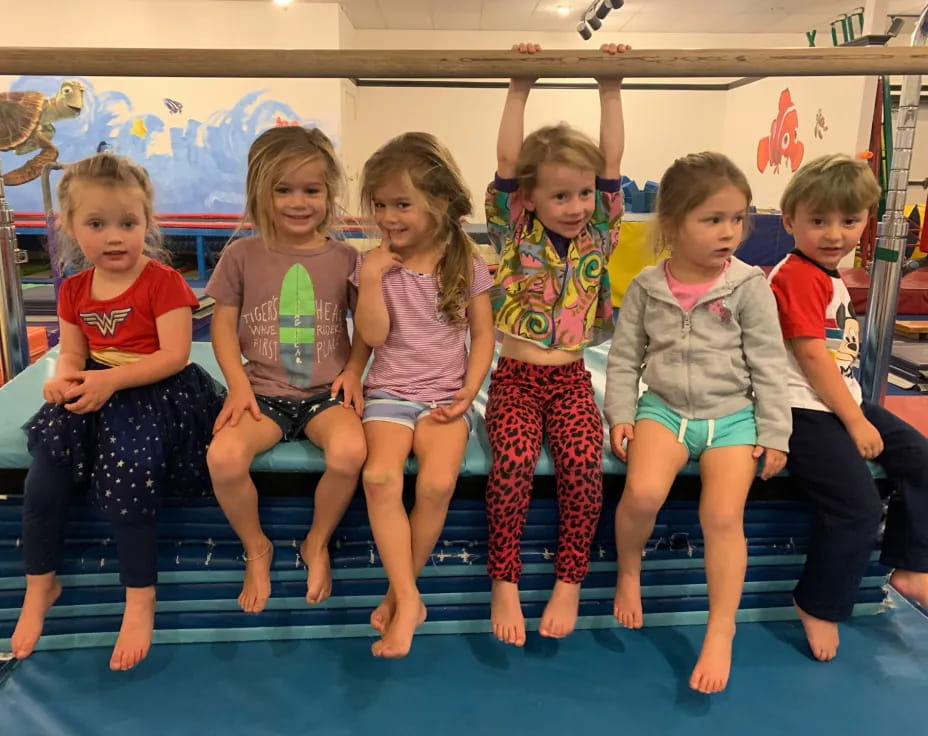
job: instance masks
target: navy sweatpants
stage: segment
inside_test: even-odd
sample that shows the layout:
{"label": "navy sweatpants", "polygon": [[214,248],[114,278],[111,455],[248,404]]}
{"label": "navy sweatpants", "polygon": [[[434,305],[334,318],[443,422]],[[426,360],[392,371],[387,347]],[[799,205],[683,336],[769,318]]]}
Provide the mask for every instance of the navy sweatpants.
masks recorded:
{"label": "navy sweatpants", "polygon": [[[822,411],[793,409],[793,426],[787,470],[814,509],[815,514],[805,567],[794,592],[795,601],[806,612],[822,620],[839,621],[849,617],[882,520],[883,504],[866,462],[860,455],[849,434],[836,415]],[[884,442],[884,450],[876,460],[885,470],[894,487],[887,516],[880,561],[887,566],[917,572],[928,572],[928,439],[918,431],[880,406],[865,401],[862,406],[863,413],[879,432]]]}

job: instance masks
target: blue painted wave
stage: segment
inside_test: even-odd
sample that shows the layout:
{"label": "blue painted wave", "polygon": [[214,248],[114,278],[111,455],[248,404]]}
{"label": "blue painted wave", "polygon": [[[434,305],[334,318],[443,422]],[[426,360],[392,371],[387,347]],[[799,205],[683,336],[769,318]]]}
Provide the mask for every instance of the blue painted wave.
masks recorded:
{"label": "blue painted wave", "polygon": [[[274,125],[277,119],[296,120],[312,126],[314,122],[301,119],[287,103],[265,97],[267,90],[260,89],[246,93],[229,108],[216,110],[204,121],[173,116],[165,109],[164,117],[148,113],[135,113],[130,94],[115,90],[98,90],[89,79],[76,77],[85,86],[83,111],[78,118],[55,122],[56,134],[52,141],[59,150],[59,162],[72,162],[96,153],[101,144],[108,144],[112,151],[129,157],[146,167],[156,186],[156,210],[163,212],[199,212],[240,213],[244,205],[244,184],[247,149],[256,136]],[[7,198],[16,211],[43,211],[40,181],[36,180],[7,190]],[[64,77],[27,76],[18,78],[9,88],[14,91],[35,90],[52,97],[57,92]],[[170,138],[171,154],[148,152],[151,134],[167,134]],[[3,171],[9,171],[21,165],[36,152],[20,157],[11,151],[0,154]]]}

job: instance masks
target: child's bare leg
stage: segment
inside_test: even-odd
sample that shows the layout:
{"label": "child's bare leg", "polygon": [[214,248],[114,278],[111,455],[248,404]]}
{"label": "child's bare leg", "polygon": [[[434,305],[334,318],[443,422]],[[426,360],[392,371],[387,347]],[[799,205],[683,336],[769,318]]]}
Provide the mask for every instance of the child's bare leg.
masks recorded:
{"label": "child's bare leg", "polygon": [[618,558],[618,575],[613,613],[618,622],[628,628],[640,628],[643,624],[643,612],[640,588],[640,580],[643,549],[653,530],[657,514],[665,502],[676,475],[689,459],[688,451],[668,428],[654,420],[643,419],[635,424],[635,439],[629,443],[626,485],[615,514],[615,529]]}
{"label": "child's bare leg", "polygon": [[[416,502],[409,516],[414,569],[417,577],[429,560],[443,529],[465,451],[468,437],[467,425],[462,418],[451,424],[443,424],[425,417],[415,426],[413,451],[420,467],[416,482]],[[387,595],[371,616],[371,625],[379,631],[384,632],[396,608],[392,589],[388,589]]]}
{"label": "child's bare leg", "polygon": [[835,658],[840,644],[839,631],[837,622],[818,618],[808,613],[799,606],[794,599],[793,604],[803,626],[812,653],[819,661],[829,661]]}
{"label": "child's bare leg", "polygon": [[273,546],[262,530],[259,517],[257,492],[249,473],[251,463],[257,454],[275,445],[282,438],[282,430],[268,416],[256,421],[249,412],[245,412],[237,425],[224,427],[213,439],[207,453],[207,461],[215,495],[230,524],[240,539],[244,548],[245,572],[242,591],[238,599],[242,611],[256,613],[263,610],[271,591],[270,570],[273,554]]}
{"label": "child's bare leg", "polygon": [[551,595],[544,609],[539,627],[539,633],[543,636],[554,638],[563,638],[572,633],[574,629],[579,610],[580,592],[581,584],[558,579],[553,587]]}
{"label": "child's bare leg", "polygon": [[370,623],[373,628],[381,634],[385,632],[395,610],[395,598],[392,589],[389,585],[388,589],[384,597],[371,614],[370,619]]}
{"label": "child's bare leg", "polygon": [[923,608],[928,609],[928,573],[924,572],[916,572],[899,569],[895,569],[890,579],[890,584],[902,595],[915,601]]}
{"label": "child's bare leg", "polygon": [[147,656],[151,643],[153,629],[156,597],[154,585],[142,588],[126,588],[126,605],[119,634],[110,661],[110,670],[130,670]]}
{"label": "child's bare leg", "polygon": [[392,590],[395,607],[390,623],[383,638],[372,645],[372,653],[376,656],[395,658],[406,656],[411,646],[413,634],[424,613],[423,607],[415,581],[415,573],[412,557],[410,524],[403,503],[403,468],[412,446],[412,432],[395,423],[373,420],[364,425],[369,456],[362,473],[369,517],[374,539]]}
{"label": "child's bare leg", "polygon": [[492,581],[491,604],[491,620],[494,636],[504,643],[520,647],[525,645],[526,638],[524,616],[519,595],[518,583],[495,579]]}
{"label": "child's bare leg", "polygon": [[701,482],[700,518],[705,544],[705,561],[709,601],[709,617],[701,653],[690,679],[690,687],[706,694],[722,691],[726,686],[730,675],[732,644],[735,633],[735,619],[743,587],[747,562],[747,552],[743,519],[747,495],[756,472],[756,461],[752,458],[753,446],[741,445],[706,449],[700,459]]}
{"label": "child's bare leg", "polygon": [[330,596],[332,587],[331,568],[328,547],[331,537],[342,518],[357,488],[358,478],[366,456],[366,442],[361,421],[353,409],[335,405],[312,419],[306,429],[306,436],[324,452],[326,468],[315,489],[312,525],[300,548],[300,555],[307,567],[307,603],[318,604]]}
{"label": "child's bare leg", "polygon": [[32,653],[42,633],[47,612],[61,594],[61,586],[55,572],[44,574],[26,576],[26,588],[22,608],[14,631],[11,638],[12,653],[18,659],[24,659]]}

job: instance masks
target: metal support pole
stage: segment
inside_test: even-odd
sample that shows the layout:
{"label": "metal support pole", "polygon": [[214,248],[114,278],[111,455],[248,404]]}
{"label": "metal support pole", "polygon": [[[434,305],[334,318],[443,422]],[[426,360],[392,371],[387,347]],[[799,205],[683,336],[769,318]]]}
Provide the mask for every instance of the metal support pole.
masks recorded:
{"label": "metal support pole", "polygon": [[56,224],[50,177],[52,171],[62,171],[66,166],[58,162],[44,164],[41,177],[41,186],[43,197],[43,204],[46,222],[46,245],[50,266],[50,272],[52,279],[56,301],[58,296],[59,290],[64,278],[59,262],[58,232]]}
{"label": "metal support pole", "polygon": [[[872,402],[882,404],[885,398],[902,270],[902,263],[908,230],[908,223],[904,215],[907,186],[921,94],[921,74],[914,74],[904,77],[897,114],[892,161],[886,198],[886,210],[878,226],[868,297],[861,365],[861,383],[864,397]],[[928,3],[918,18],[911,42],[912,47],[927,45],[928,37]]]}
{"label": "metal support pole", "polygon": [[22,289],[18,265],[26,261],[26,253],[17,247],[13,212],[5,198],[2,176],[0,176],[0,356],[4,377],[9,380],[25,369],[29,362],[29,352]]}

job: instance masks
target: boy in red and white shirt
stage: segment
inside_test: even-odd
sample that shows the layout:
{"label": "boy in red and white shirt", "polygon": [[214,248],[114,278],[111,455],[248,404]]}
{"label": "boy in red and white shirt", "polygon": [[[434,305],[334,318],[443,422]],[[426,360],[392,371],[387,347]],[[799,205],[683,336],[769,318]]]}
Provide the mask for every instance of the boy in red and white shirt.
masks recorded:
{"label": "boy in red and white shirt", "polygon": [[856,377],[861,333],[847,288],[837,270],[840,260],[857,247],[870,212],[879,199],[879,187],[866,162],[843,155],[822,156],[801,168],[789,183],[780,202],[785,228],[795,237],[795,249],[771,271],[769,281],[778,303],[780,321],[790,360],[789,393],[794,425],[786,469],[816,511],[805,567],[793,595],[814,656],[824,661],[834,658],[839,642],[837,622],[850,617],[860,582],[867,566],[882,517],[882,502],[866,461],[879,461],[895,485],[896,501],[889,506],[880,561],[894,570],[890,583],[901,593],[928,607],[928,438],[880,406],[864,401]]}

